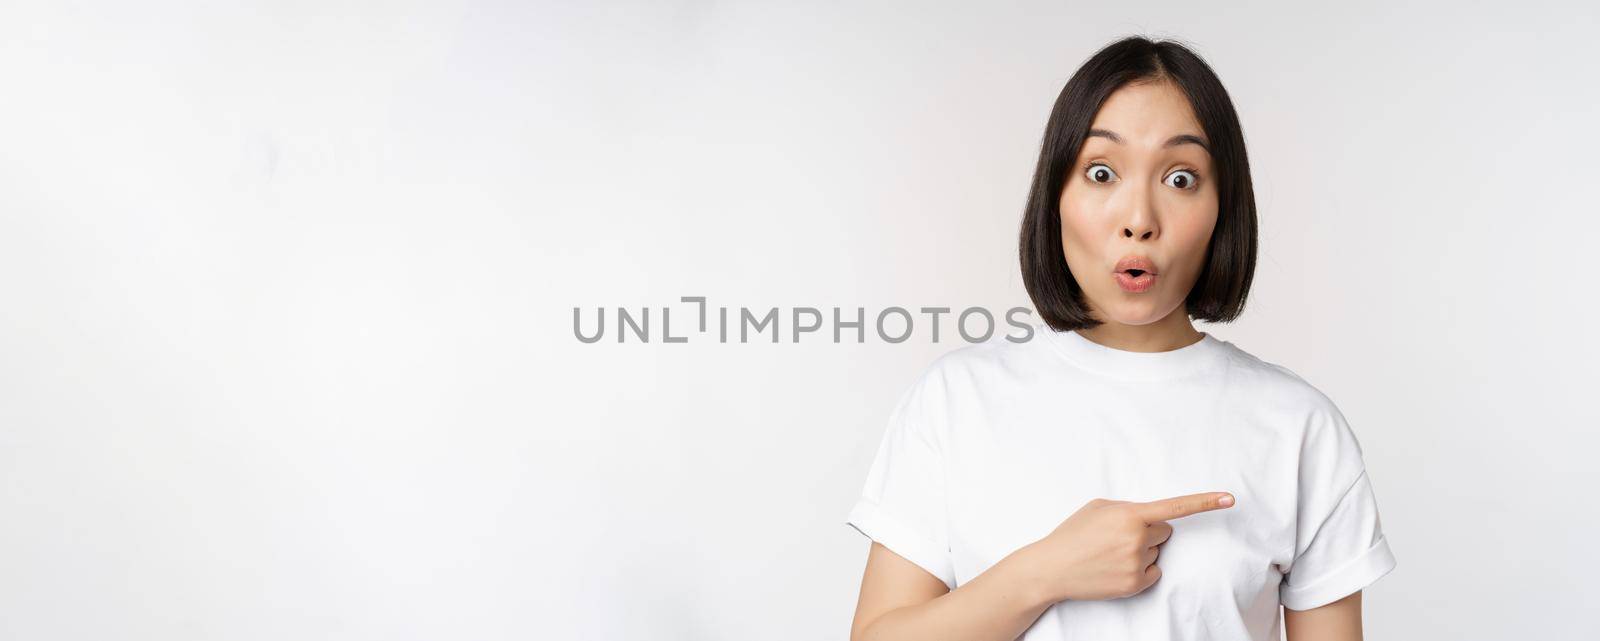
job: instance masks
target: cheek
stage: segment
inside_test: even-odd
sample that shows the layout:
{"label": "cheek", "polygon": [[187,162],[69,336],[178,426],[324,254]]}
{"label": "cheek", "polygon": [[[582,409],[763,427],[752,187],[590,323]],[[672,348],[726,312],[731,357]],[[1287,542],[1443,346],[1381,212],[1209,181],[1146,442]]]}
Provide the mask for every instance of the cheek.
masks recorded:
{"label": "cheek", "polygon": [[1196,239],[1208,239],[1215,227],[1216,219],[1216,211],[1213,209],[1190,212],[1184,215],[1170,217],[1164,226],[1170,233],[1174,240],[1192,241]]}
{"label": "cheek", "polygon": [[1196,267],[1203,264],[1208,244],[1215,228],[1218,212],[1214,198],[1208,201],[1197,199],[1197,203],[1191,204],[1187,203],[1177,211],[1178,215],[1169,216],[1163,227],[1169,241],[1181,248],[1183,253],[1189,257],[1188,263]]}
{"label": "cheek", "polygon": [[1102,215],[1103,203],[1097,202],[1082,190],[1069,187],[1065,190],[1059,203],[1060,218],[1063,240],[1069,247],[1081,247],[1089,239],[1103,236],[1098,228],[1106,218]]}

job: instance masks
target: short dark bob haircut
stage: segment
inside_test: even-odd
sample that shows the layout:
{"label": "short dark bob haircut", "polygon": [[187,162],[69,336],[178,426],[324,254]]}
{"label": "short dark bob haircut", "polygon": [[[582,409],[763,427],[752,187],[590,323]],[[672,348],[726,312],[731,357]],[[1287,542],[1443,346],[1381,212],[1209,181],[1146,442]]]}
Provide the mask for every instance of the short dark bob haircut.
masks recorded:
{"label": "short dark bob haircut", "polygon": [[1105,100],[1118,88],[1140,81],[1170,81],[1186,95],[1207,139],[1217,187],[1218,217],[1204,267],[1184,303],[1190,317],[1209,322],[1229,322],[1241,315],[1253,277],[1257,248],[1257,219],[1251,178],[1241,126],[1231,101],[1219,78],[1204,60],[1180,43],[1134,36],[1117,41],[1098,51],[1070,78],[1058,96],[1048,120],[1021,227],[1019,253],[1024,284],[1040,316],[1051,328],[1061,332],[1098,326],[1064,257],[1059,198],[1095,117]]}

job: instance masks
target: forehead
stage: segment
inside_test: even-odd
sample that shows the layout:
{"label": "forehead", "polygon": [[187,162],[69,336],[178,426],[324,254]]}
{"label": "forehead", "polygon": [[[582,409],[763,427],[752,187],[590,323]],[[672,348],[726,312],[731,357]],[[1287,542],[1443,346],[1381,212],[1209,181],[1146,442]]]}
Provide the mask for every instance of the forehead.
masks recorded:
{"label": "forehead", "polygon": [[1118,88],[1106,99],[1093,121],[1092,128],[1113,130],[1131,141],[1156,142],[1178,134],[1202,135],[1203,131],[1185,94],[1170,81],[1132,83]]}

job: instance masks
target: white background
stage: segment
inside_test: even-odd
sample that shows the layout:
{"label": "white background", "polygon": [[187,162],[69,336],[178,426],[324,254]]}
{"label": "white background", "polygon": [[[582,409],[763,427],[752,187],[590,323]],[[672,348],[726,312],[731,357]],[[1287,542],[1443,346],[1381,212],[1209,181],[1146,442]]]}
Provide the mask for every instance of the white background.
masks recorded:
{"label": "white background", "polygon": [[1067,77],[1097,48],[1122,35],[1180,36],[1225,79],[1245,127],[1260,209],[1262,251],[1248,311],[1237,324],[1199,327],[1299,373],[1338,402],[1360,436],[1398,568],[1365,592],[1368,634],[1389,639],[1578,639],[1593,633],[1579,610],[1595,603],[1596,375],[1597,137],[1594,5],[1414,6],[1043,3],[988,7],[918,3],[319,3],[7,3],[0,13],[0,639],[846,639],[868,542],[845,523],[898,392],[956,340],[832,345],[828,337],[760,344],[577,342],[571,309],[675,306],[689,328],[681,296],[706,296],[715,308],[1027,306],[1014,258],[1017,226],[1048,110]]}

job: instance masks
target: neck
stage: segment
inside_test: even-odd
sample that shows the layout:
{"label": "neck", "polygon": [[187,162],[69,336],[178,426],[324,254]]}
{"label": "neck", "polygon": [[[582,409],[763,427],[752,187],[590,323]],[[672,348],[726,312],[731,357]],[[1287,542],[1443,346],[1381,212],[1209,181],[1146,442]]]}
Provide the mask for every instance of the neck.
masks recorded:
{"label": "neck", "polygon": [[[1107,319],[1095,328],[1076,330],[1080,335],[1095,343],[1116,349],[1134,352],[1165,352],[1192,345],[1203,338],[1203,334],[1194,328],[1182,304],[1165,317],[1155,322],[1142,325],[1130,325]],[[1105,315],[1095,314],[1103,319]]]}

